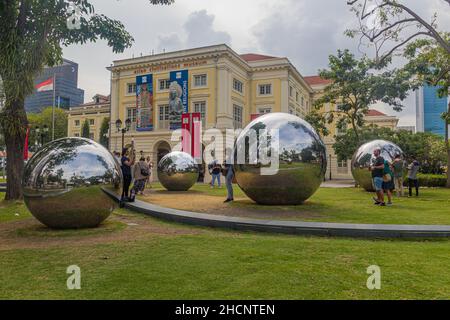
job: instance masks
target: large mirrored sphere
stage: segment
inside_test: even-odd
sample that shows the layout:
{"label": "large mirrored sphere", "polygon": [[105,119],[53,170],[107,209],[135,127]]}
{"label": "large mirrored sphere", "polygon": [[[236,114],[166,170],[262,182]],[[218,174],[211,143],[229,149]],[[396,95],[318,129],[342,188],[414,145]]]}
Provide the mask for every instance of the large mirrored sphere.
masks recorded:
{"label": "large mirrored sphere", "polygon": [[386,160],[392,163],[396,155],[401,155],[403,160],[403,152],[400,147],[393,143],[389,141],[381,140],[375,140],[361,146],[356,152],[353,157],[351,167],[353,176],[358,185],[363,188],[367,191],[374,191],[372,180],[372,175],[369,169],[375,158],[373,154],[375,149],[381,149],[381,156]]}
{"label": "large mirrored sphere", "polygon": [[122,176],[119,164],[114,158],[109,151],[99,144],[91,140],[79,138],[65,138],[48,143],[30,159],[25,168],[23,180],[24,197],[26,205],[35,218],[48,227],[62,229],[96,227],[108,217],[115,208],[115,202],[102,190],[107,189],[120,196]]}
{"label": "large mirrored sphere", "polygon": [[[268,205],[294,205],[301,204],[315,193],[320,186],[324,179],[327,165],[326,149],[320,137],[309,123],[294,115],[283,113],[272,113],[257,118],[246,127],[239,136],[236,142],[235,153],[235,167],[237,183],[247,196],[259,204]],[[271,167],[267,160],[277,156],[270,153],[272,137],[271,130],[278,130],[279,139],[278,156],[279,166],[275,174],[267,175],[260,169]],[[268,137],[269,143],[260,143],[264,136]],[[245,160],[242,164],[241,155],[245,153]],[[263,155],[271,156],[265,160]],[[256,149],[257,156],[252,155]],[[264,130],[270,134],[264,134]]]}
{"label": "large mirrored sphere", "polygon": [[193,157],[186,153],[182,152],[172,152],[163,157],[159,163],[157,171],[159,180],[164,187],[169,191],[187,191],[198,181],[199,175],[199,168]]}

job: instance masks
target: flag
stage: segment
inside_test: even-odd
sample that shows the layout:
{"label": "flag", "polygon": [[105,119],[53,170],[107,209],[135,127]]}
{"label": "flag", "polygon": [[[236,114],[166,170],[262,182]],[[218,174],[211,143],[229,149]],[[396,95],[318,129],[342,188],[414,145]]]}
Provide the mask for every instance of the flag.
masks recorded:
{"label": "flag", "polygon": [[37,85],[36,85],[35,89],[36,87],[37,92],[50,91],[54,89],[53,77],[49,79]]}
{"label": "flag", "polygon": [[29,156],[28,147],[29,149],[29,139],[30,129],[28,126],[26,133],[26,135],[24,147],[24,160],[28,160]]}

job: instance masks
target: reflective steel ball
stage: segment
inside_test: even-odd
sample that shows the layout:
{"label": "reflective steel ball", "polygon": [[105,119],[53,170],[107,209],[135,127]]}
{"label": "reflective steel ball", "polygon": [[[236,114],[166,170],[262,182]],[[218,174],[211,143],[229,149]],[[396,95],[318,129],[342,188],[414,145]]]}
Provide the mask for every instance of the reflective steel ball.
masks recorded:
{"label": "reflective steel ball", "polygon": [[65,138],[48,143],[30,159],[25,168],[23,182],[24,197],[26,205],[35,218],[48,227],[62,229],[95,227],[102,223],[111,213],[115,208],[115,202],[102,189],[107,189],[120,196],[122,176],[119,164],[114,158],[109,151],[99,144],[91,140],[79,138]]}
{"label": "reflective steel ball", "polygon": [[373,153],[375,149],[380,149],[382,157],[389,162],[392,163],[396,155],[400,155],[402,160],[404,159],[403,152],[400,147],[393,143],[389,141],[381,140],[375,140],[361,146],[355,153],[352,159],[351,168],[353,176],[358,185],[365,189],[367,191],[374,191],[372,180],[372,175],[369,168],[375,159]]}
{"label": "reflective steel ball", "polygon": [[172,152],[162,158],[158,165],[157,171],[159,180],[164,187],[169,191],[187,191],[198,181],[199,175],[199,169],[198,165],[193,158],[189,154],[182,152]]}
{"label": "reflective steel ball", "polygon": [[[237,139],[235,149],[235,169],[237,183],[247,196],[259,204],[268,205],[294,205],[301,204],[315,193],[323,181],[326,171],[327,165],[326,148],[320,137],[309,123],[298,117],[287,113],[272,113],[257,118],[244,129]],[[261,169],[271,167],[264,155],[269,158],[278,159],[279,164],[277,173],[269,175],[263,174]],[[276,145],[274,132],[278,132],[278,152],[270,151]],[[244,155],[244,162],[240,158]]]}

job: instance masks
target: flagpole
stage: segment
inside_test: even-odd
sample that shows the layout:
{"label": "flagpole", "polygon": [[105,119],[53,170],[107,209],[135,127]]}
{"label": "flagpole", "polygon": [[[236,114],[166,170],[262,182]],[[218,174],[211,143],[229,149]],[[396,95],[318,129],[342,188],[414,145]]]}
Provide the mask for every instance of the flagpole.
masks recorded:
{"label": "flagpole", "polygon": [[55,137],[55,109],[56,91],[56,74],[54,74],[53,77],[53,98],[52,115],[52,141],[54,141]]}

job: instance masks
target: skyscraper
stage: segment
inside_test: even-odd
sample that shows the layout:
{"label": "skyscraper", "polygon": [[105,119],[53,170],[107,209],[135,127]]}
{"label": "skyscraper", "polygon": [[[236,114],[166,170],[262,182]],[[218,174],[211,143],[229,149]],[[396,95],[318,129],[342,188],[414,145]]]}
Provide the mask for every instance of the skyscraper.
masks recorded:
{"label": "skyscraper", "polygon": [[[45,68],[41,74],[35,78],[35,85],[39,84],[54,77],[55,77],[55,105],[64,109],[68,109],[73,106],[77,106],[84,103],[84,90],[78,88],[78,64],[69,60],[64,59],[62,64],[58,66]],[[39,112],[43,109],[53,105],[53,91],[35,92],[26,98],[25,107],[27,112]]]}
{"label": "skyscraper", "polygon": [[445,137],[445,122],[441,117],[443,113],[447,111],[448,107],[448,97],[439,98],[438,93],[439,87],[424,85],[423,87],[416,91],[416,124],[417,132],[431,132]]}

